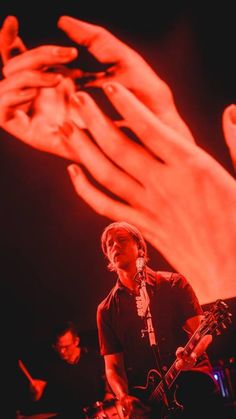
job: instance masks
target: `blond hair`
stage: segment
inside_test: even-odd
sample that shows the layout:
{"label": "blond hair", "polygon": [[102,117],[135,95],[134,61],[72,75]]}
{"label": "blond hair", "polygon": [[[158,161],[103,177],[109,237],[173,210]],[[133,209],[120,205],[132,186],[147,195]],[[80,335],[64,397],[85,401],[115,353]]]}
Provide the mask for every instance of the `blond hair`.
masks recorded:
{"label": "blond hair", "polygon": [[[116,230],[121,229],[125,230],[129,233],[133,240],[135,240],[137,243],[138,248],[142,254],[142,255],[146,260],[147,261],[148,260],[147,253],[147,246],[145,241],[142,235],[136,227],[126,222],[122,221],[123,222],[114,222],[108,225],[104,230],[101,237],[101,245],[103,252],[106,257],[108,257],[107,250],[107,241],[108,233],[112,230]],[[108,269],[112,271],[116,270],[114,265],[112,264],[114,263],[109,262],[108,267]]]}

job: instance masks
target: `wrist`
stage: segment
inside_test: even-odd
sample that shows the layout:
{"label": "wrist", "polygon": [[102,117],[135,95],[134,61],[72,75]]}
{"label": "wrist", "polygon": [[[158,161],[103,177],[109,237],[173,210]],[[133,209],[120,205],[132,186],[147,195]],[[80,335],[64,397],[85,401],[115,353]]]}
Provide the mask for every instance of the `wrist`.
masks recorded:
{"label": "wrist", "polygon": [[196,352],[193,351],[191,354],[191,356],[194,362],[194,367],[196,365],[198,357],[196,353]]}
{"label": "wrist", "polygon": [[116,397],[118,400],[122,402],[128,395],[129,394],[125,392],[121,392],[117,394]]}

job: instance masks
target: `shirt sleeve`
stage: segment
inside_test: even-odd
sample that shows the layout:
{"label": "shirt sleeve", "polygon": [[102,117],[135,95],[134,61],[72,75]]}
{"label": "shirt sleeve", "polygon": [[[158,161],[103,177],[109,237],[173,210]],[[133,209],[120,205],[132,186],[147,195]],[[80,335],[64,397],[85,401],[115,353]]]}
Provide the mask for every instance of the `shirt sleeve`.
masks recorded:
{"label": "shirt sleeve", "polygon": [[185,277],[181,274],[173,273],[171,280],[171,285],[174,296],[174,300],[178,308],[179,315],[181,316],[182,322],[182,326],[186,321],[187,319],[203,314],[203,311],[198,299],[192,287]]}
{"label": "shirt sleeve", "polygon": [[106,309],[100,305],[97,311],[97,320],[98,334],[99,340],[100,352],[102,356],[122,352],[123,349],[120,341],[111,322],[109,310]]}

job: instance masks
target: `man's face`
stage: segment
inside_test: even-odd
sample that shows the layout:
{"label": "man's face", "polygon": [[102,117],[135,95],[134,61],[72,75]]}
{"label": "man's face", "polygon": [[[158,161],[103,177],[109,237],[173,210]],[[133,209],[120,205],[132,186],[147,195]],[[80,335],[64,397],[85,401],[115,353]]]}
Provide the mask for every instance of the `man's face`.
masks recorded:
{"label": "man's face", "polygon": [[79,338],[75,336],[70,332],[72,331],[68,331],[63,335],[58,338],[56,343],[54,346],[54,348],[58,354],[60,358],[69,363],[73,363],[75,358],[76,355],[77,357],[77,349],[79,342]]}
{"label": "man's face", "polygon": [[118,269],[126,269],[134,265],[138,256],[138,246],[136,241],[132,237],[129,232],[124,229],[113,229],[108,232],[106,244],[107,250],[107,255],[110,262]]}

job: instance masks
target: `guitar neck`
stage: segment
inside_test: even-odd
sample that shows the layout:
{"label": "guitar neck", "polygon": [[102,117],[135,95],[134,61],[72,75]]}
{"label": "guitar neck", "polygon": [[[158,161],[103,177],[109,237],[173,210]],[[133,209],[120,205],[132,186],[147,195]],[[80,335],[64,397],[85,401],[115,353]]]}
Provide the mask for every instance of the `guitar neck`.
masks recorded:
{"label": "guitar neck", "polygon": [[[184,348],[184,352],[187,356],[188,355],[192,352],[199,342],[203,336],[210,332],[206,329],[202,330],[202,326],[200,325],[191,337]],[[164,377],[165,382],[168,389],[170,388],[180,373],[182,371],[176,368],[176,359],[174,362],[166,373]],[[157,386],[154,390],[149,397],[149,401],[161,401],[163,398],[165,394],[165,390],[164,389],[165,387],[162,380]]]}
{"label": "guitar neck", "polygon": [[[221,329],[225,329],[232,321],[231,320],[232,314],[228,311],[228,307],[226,303],[222,300],[218,299],[212,306],[210,310],[204,314],[204,318],[189,340],[184,348],[184,353],[189,356],[204,335],[208,334],[221,334]],[[165,392],[165,388],[170,388],[180,373],[181,371],[176,368],[176,359],[167,372],[164,377],[153,391],[149,397],[149,401],[160,401],[164,398]],[[164,386],[163,381],[166,385]]]}

